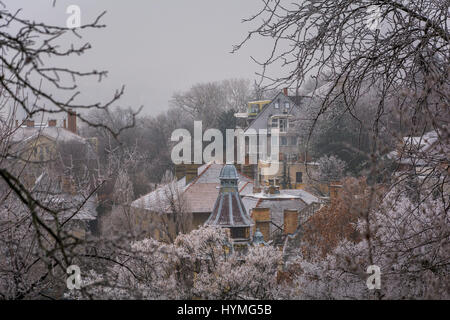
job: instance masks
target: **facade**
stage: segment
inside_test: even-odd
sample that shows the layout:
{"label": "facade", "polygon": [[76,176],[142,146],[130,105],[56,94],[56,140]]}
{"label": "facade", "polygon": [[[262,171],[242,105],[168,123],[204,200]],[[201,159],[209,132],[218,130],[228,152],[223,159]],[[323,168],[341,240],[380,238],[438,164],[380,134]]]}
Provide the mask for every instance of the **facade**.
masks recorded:
{"label": "facade", "polygon": [[271,130],[275,129],[279,129],[280,139],[279,148],[280,152],[291,158],[296,158],[298,154],[298,138],[294,130],[292,130],[298,118],[301,118],[303,112],[299,106],[300,98],[287,95],[287,91],[278,94],[272,99],[270,103],[266,103],[261,110],[255,117],[253,113],[249,114],[249,119],[253,119],[244,131],[245,134],[250,136],[254,132],[258,133],[262,129],[267,130],[268,136],[268,154],[270,154],[270,138]]}
{"label": "facade", "polygon": [[18,160],[23,159],[28,162],[46,162],[53,161],[59,158],[58,147],[64,144],[69,145],[69,144],[86,146],[85,155],[87,159],[96,159],[97,148],[96,139],[87,139],[78,135],[77,128],[76,114],[69,111],[67,119],[60,121],[60,127],[57,120],[50,120],[46,123],[37,123],[33,120],[28,119],[20,123],[16,119],[16,126],[9,138],[8,144],[10,145],[11,152]]}
{"label": "facade", "polygon": [[[267,130],[267,154],[263,154],[258,149],[258,165],[243,165],[242,171],[256,180],[256,184],[263,186],[272,185],[277,185],[284,189],[304,189],[308,186],[311,172],[317,171],[317,165],[304,157],[300,150],[300,143],[298,135],[298,127],[301,126],[302,119],[306,119],[306,113],[301,103],[305,99],[310,100],[311,97],[289,96],[286,88],[284,91],[279,93],[271,100],[264,101],[250,102],[249,106],[253,103],[257,105],[249,110],[245,116],[248,120],[248,125],[244,132],[246,136],[252,136],[252,134],[256,134],[261,130]],[[278,157],[279,165],[279,169],[276,174],[269,176],[265,176],[261,174],[262,168],[270,166],[277,159],[270,159],[272,145],[271,144],[271,130],[278,129],[280,138],[278,144],[279,152]],[[249,149],[246,144],[246,154],[249,155]],[[243,114],[236,114],[236,117],[243,117]]]}

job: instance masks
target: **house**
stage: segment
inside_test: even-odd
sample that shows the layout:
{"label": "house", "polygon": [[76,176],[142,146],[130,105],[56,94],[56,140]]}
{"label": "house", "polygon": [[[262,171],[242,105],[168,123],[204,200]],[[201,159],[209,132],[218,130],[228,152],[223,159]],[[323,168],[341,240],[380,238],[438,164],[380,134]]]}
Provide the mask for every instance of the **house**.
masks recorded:
{"label": "house", "polygon": [[248,102],[247,112],[239,113],[235,113],[234,116],[238,119],[243,119],[246,121],[246,125],[248,126],[255,120],[258,115],[265,107],[267,105],[271,103],[271,100],[257,100],[259,101],[254,101]]}
{"label": "house", "polygon": [[440,185],[444,194],[450,192],[450,185],[446,178],[450,172],[449,159],[450,150],[448,140],[448,134],[432,130],[420,136],[411,136],[405,137],[397,144],[397,149],[387,154],[386,157],[390,160],[394,162],[396,172],[395,176],[400,179],[408,178],[408,180],[412,178],[420,180],[420,184],[433,184]]}
{"label": "house", "polygon": [[289,158],[298,158],[298,138],[296,132],[292,129],[303,113],[300,104],[301,98],[296,96],[289,96],[286,88],[284,91],[279,93],[268,103],[264,104],[260,111],[256,115],[249,125],[244,131],[245,134],[249,136],[254,132],[258,133],[262,129],[267,130],[268,134],[268,154],[270,154],[270,135],[272,129],[279,129],[280,138],[279,149],[281,154],[285,154]]}
{"label": "house", "polygon": [[255,188],[254,192],[242,196],[242,201],[246,209],[251,215],[255,222],[255,230],[259,229],[263,236],[265,241],[272,241],[276,244],[280,244],[280,242],[286,235],[295,233],[298,227],[302,225],[312,215],[323,206],[324,201],[310,193],[300,189],[280,189],[276,185],[263,188]]}
{"label": "house", "polygon": [[[82,193],[75,193],[73,189],[66,183],[60,183],[58,175],[59,174],[45,168],[34,182],[33,186],[29,189],[29,193],[41,206],[34,206],[34,212],[46,226],[54,230],[62,230],[74,237],[80,239],[85,239],[87,235],[92,234],[96,227],[97,215],[97,199],[95,194],[91,194],[87,191]],[[32,219],[30,207],[28,202],[12,195],[0,203],[0,225],[7,224],[18,219],[31,222]]]}
{"label": "house", "polygon": [[[258,165],[249,165],[248,160],[241,170],[251,177],[257,179],[257,184],[266,185],[278,185],[283,189],[305,189],[309,184],[311,173],[317,171],[317,164],[305,158],[305,156],[300,150],[300,143],[298,135],[299,128],[302,124],[302,120],[307,120],[307,115],[305,109],[302,103],[304,99],[309,101],[312,97],[304,96],[292,96],[288,95],[288,90],[284,89],[271,100],[258,101],[249,103],[249,110],[246,115],[242,114],[237,114],[234,116],[248,119],[248,125],[244,132],[245,135],[250,137],[255,134],[258,134],[260,130],[267,130],[267,154],[262,154],[262,150],[258,150]],[[271,153],[271,133],[273,129],[278,129],[279,133],[279,150],[278,155],[279,168],[276,174],[270,175],[262,175],[262,168],[270,166],[277,159],[272,159],[267,155]],[[249,155],[249,147],[246,145],[246,154]]]}
{"label": "house", "polygon": [[70,110],[66,119],[61,120],[58,127],[58,120],[54,119],[49,119],[47,123],[37,123],[31,119],[27,119],[21,124],[16,119],[16,127],[11,130],[8,143],[10,144],[13,154],[21,159],[28,161],[47,161],[55,159],[58,144],[69,143],[79,143],[89,146],[87,156],[91,158],[95,158],[96,150],[96,146],[95,139],[87,139],[78,135],[77,130],[77,115]]}
{"label": "house", "polygon": [[60,120],[50,119],[45,123],[37,123],[31,119],[27,119],[20,123],[16,119],[16,127],[12,129],[7,142],[9,149],[8,156],[9,166],[18,168],[26,163],[26,172],[21,173],[21,178],[27,186],[32,187],[35,180],[40,174],[44,168],[50,168],[54,171],[58,171],[62,180],[64,175],[69,181],[71,178],[65,167],[69,162],[71,167],[80,167],[84,165],[92,166],[96,166],[97,143],[95,138],[89,139],[80,136],[77,132],[77,118],[76,113],[69,111],[67,115],[67,119]]}
{"label": "house", "polygon": [[450,152],[448,149],[448,145],[442,143],[437,132],[433,130],[426,133],[421,136],[412,136],[404,137],[398,144],[397,149],[387,154],[387,157],[396,163],[400,172],[415,170],[419,176],[426,176],[428,172],[432,170],[435,166],[448,164],[448,155]]}
{"label": "house", "polygon": [[65,224],[72,236],[83,240],[87,234],[91,234],[96,229],[97,213],[97,208],[98,204],[96,195],[90,193],[86,190],[83,192],[76,192],[66,181],[60,182],[56,173],[45,170],[36,180],[31,192],[35,199],[48,208],[57,213],[56,217],[49,212],[43,212],[43,220],[51,224],[57,219],[60,224]]}
{"label": "house", "polygon": [[[213,213],[215,217],[225,207],[220,207],[220,198],[228,197],[221,192],[225,189],[221,181],[224,177],[222,170],[226,165],[214,163],[210,163],[199,166],[190,164],[176,166],[176,173],[177,181],[161,186],[152,192],[132,202],[131,207],[135,209],[135,214],[139,225],[149,225],[148,234],[160,240],[161,234],[158,228],[150,228],[161,220],[161,214],[170,213],[171,209],[170,205],[174,198],[183,202],[186,210],[192,213],[191,228],[195,228],[206,223]],[[255,232],[259,228],[266,242],[271,239],[278,233],[284,233],[284,210],[292,210],[299,213],[295,215],[301,223],[303,217],[310,214],[320,206],[321,200],[304,190],[279,190],[279,193],[269,188],[264,191],[255,187],[253,180],[236,170],[237,180],[232,187],[239,211],[237,214],[244,215],[244,211],[255,221],[255,228],[248,229],[249,233],[243,239],[252,239]],[[258,218],[259,213],[263,208],[265,213],[264,221]],[[237,202],[237,194],[241,198],[243,207],[238,206],[241,202]],[[271,195],[270,190],[274,191]]]}

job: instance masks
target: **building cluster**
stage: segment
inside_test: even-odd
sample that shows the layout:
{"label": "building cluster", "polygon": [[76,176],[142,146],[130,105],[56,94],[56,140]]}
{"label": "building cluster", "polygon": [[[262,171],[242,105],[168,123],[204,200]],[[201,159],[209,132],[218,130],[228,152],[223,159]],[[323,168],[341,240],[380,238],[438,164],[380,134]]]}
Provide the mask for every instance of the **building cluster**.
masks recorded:
{"label": "building cluster", "polygon": [[[68,162],[72,170],[89,166],[95,165],[97,157],[97,142],[95,138],[88,139],[79,135],[77,125],[77,114],[69,109],[66,119],[49,119],[45,122],[38,122],[28,118],[22,121],[16,120],[14,126],[7,138],[9,149],[8,158],[5,165],[20,178],[20,180],[31,193],[41,204],[57,213],[57,218],[63,221],[70,218],[70,225],[72,234],[82,238],[95,227],[97,218],[97,200],[96,195],[90,193],[91,188],[90,181],[83,181],[83,186],[74,178],[74,174],[67,167]],[[55,219],[54,215],[45,213],[42,218],[50,222]]]}
{"label": "building cluster", "polygon": [[[180,230],[177,219],[187,213],[183,231],[189,231],[204,224],[228,229],[233,247],[245,247],[251,244],[271,244],[284,247],[289,240],[301,236],[303,227],[316,212],[329,204],[331,198],[337,199],[341,186],[339,182],[318,186],[330,196],[321,198],[309,187],[314,183],[317,188],[317,181],[312,182],[311,175],[319,166],[301,151],[298,133],[306,114],[305,105],[311,101],[312,96],[290,96],[286,88],[270,100],[253,101],[248,103],[247,112],[234,114],[246,128],[242,128],[246,135],[263,130],[268,130],[266,155],[258,151],[258,164],[222,164],[214,162],[201,164],[186,163],[175,165],[175,181],[158,187],[154,191],[124,205],[132,212],[134,223],[139,226],[144,235],[167,241],[174,238]],[[95,140],[78,136],[77,115],[69,109],[66,119],[58,120],[51,119],[44,123],[36,123],[32,120],[17,121],[9,139],[11,156],[16,165],[23,161],[34,163],[21,177],[32,191],[40,195],[50,190],[53,196],[42,201],[68,206],[71,202],[82,202],[82,206],[78,208],[79,214],[75,214],[69,209],[64,209],[65,215],[70,216],[84,226],[79,234],[84,235],[98,218],[97,213],[97,195],[89,195],[89,201],[85,201],[82,190],[76,185],[70,172],[53,160],[61,156],[61,145],[76,145],[83,147],[74,153],[84,154],[84,160],[96,162],[98,144]],[[417,157],[418,153],[424,157],[438,157],[441,153],[436,151],[437,132],[430,132],[422,138],[405,138],[396,150],[386,155],[404,170],[418,169],[423,175],[433,169],[424,166],[424,160]],[[275,128],[279,133],[279,157],[273,160],[269,157],[271,145],[271,132]],[[263,174],[265,168],[274,161],[278,161],[278,171],[270,176]],[[163,223],[166,231],[160,231]],[[320,96],[320,89],[314,94]],[[441,159],[436,159],[437,163],[442,163]]]}
{"label": "building cluster", "polygon": [[[242,165],[210,163],[201,165],[189,164],[181,164],[175,166],[176,187],[181,195],[188,211],[192,213],[191,229],[202,225],[208,225],[229,229],[230,239],[234,247],[244,247],[253,243],[261,244],[268,243],[282,246],[289,239],[301,233],[302,226],[319,208],[325,204],[325,200],[307,191],[310,173],[317,169],[317,165],[300,152],[297,129],[305,115],[305,111],[302,107],[302,99],[310,99],[310,97],[289,96],[286,88],[271,100],[266,100],[249,102],[247,112],[234,114],[245,124],[244,134],[248,136],[261,130],[267,130],[267,150],[264,154],[258,150],[258,164],[250,164],[248,160]],[[139,216],[146,216],[146,224],[154,226],[160,218],[160,211],[173,210],[169,205],[161,205],[168,194],[173,195],[174,191],[168,192],[173,186],[165,185],[131,203],[133,210],[148,212]],[[271,153],[271,132],[274,128],[279,130],[279,156],[277,160],[265,156]],[[263,175],[263,168],[270,165],[272,161],[279,161],[278,170],[275,174],[269,176]],[[157,228],[146,230],[150,235],[159,239],[164,238]],[[246,146],[246,159],[248,159],[248,146]],[[166,199],[167,204],[172,199]]]}

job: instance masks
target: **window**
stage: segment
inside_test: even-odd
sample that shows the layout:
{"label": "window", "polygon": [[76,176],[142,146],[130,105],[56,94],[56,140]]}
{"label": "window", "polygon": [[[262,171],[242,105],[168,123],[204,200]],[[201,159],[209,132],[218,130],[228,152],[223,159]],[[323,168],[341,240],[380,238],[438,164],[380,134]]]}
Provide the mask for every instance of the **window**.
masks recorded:
{"label": "window", "polygon": [[279,101],[276,101],[274,105],[275,108],[278,109],[279,109]]}
{"label": "window", "polygon": [[279,119],[279,124],[280,132],[286,132],[287,130],[288,124],[287,119]]}
{"label": "window", "polygon": [[248,228],[237,227],[239,228],[230,228],[231,230],[231,237],[235,239],[243,239],[247,238],[247,234],[246,229]]}
{"label": "window", "polygon": [[303,183],[302,174],[304,173],[300,172],[296,172],[296,183]]}
{"label": "window", "polygon": [[287,111],[290,107],[290,106],[289,102],[285,102],[285,108]]}
{"label": "window", "polygon": [[277,128],[278,126],[278,119],[274,118],[272,119],[272,123],[271,127],[273,128]]}
{"label": "window", "polygon": [[283,146],[286,146],[287,144],[287,137],[281,137],[281,143],[279,143]]}
{"label": "window", "polygon": [[291,142],[290,140],[290,145],[295,146],[297,145],[297,137],[292,137],[290,138]]}

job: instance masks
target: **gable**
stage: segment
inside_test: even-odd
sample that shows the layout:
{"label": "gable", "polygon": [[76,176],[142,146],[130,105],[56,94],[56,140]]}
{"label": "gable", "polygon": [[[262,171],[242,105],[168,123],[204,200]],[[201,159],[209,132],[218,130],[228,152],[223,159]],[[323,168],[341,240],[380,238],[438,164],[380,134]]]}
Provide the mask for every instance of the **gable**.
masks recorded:
{"label": "gable", "polygon": [[[295,103],[289,96],[284,95],[284,93],[280,92],[275,97],[258,115],[255,120],[251,123],[249,127],[244,130],[247,134],[249,129],[253,129],[257,131],[261,129],[268,129],[268,121],[271,116],[276,115],[282,115],[285,108],[285,104],[288,103],[289,107],[287,114],[296,116],[300,116],[301,112],[300,106]],[[278,103],[278,109],[276,107]]]}

